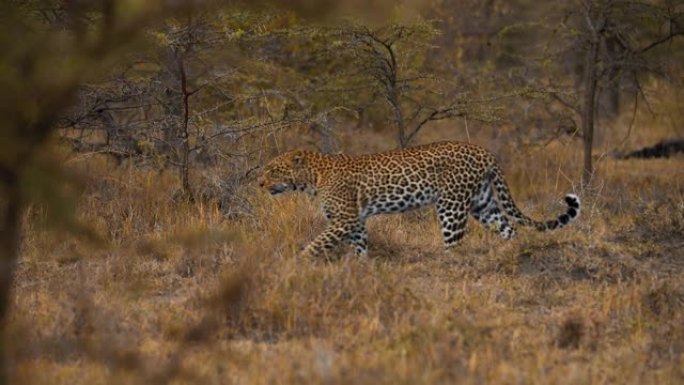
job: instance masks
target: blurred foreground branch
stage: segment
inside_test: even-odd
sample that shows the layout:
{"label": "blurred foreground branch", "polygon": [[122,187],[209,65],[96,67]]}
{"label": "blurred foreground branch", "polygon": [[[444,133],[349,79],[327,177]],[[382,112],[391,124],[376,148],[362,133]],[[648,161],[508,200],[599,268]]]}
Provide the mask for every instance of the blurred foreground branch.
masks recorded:
{"label": "blurred foreground branch", "polygon": [[[0,127],[0,331],[4,336],[14,271],[20,247],[21,225],[25,209],[34,202],[50,206],[48,222],[71,230],[77,229],[60,192],[64,181],[49,155],[48,143],[58,119],[73,102],[78,87],[118,61],[124,51],[133,46],[148,25],[171,13],[186,12],[206,1],[155,1],[135,2],[103,0],[88,2],[12,1],[0,4],[0,51],[4,52],[0,60],[0,84],[4,92],[0,95],[0,112],[3,116]],[[4,344],[0,348],[0,384],[8,382]]]}

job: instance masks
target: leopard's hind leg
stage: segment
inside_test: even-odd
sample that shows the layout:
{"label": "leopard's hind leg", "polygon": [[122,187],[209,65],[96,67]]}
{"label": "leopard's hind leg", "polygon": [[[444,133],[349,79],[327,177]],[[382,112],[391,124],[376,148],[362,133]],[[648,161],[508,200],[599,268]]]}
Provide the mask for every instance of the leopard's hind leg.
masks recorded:
{"label": "leopard's hind leg", "polygon": [[471,215],[486,227],[498,232],[502,238],[507,239],[514,237],[516,233],[514,228],[508,221],[505,214],[500,210],[494,197],[491,184],[495,175],[491,172],[486,172],[479,184],[471,202],[470,211]]}
{"label": "leopard's hind leg", "polygon": [[458,244],[465,234],[467,221],[467,216],[464,203],[456,200],[442,197],[436,202],[436,207],[444,243],[447,249],[452,247]]}

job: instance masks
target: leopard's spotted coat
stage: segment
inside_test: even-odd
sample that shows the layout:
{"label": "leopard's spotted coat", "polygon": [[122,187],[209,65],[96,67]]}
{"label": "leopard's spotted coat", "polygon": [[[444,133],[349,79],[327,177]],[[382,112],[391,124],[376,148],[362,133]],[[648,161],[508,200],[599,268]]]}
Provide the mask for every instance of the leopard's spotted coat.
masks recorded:
{"label": "leopard's spotted coat", "polygon": [[326,155],[317,152],[298,150],[288,152],[273,159],[265,166],[258,183],[274,195],[288,191],[303,191],[319,197],[328,223],[328,227],[303,250],[304,256],[315,256],[325,253],[344,241],[354,245],[357,255],[365,255],[367,251],[367,234],[365,222],[368,217],[375,214],[400,212],[435,203],[445,246],[452,247],[464,236],[467,219],[469,214],[488,227],[492,226],[506,240],[516,235],[511,220],[522,226],[531,226],[540,231],[562,228],[577,217],[580,211],[580,199],[573,194],[565,195],[567,211],[555,219],[544,221],[536,221],[524,215],[516,206],[494,155],[477,145],[453,142],[440,142],[421,146],[374,154],[356,156],[344,155]]}

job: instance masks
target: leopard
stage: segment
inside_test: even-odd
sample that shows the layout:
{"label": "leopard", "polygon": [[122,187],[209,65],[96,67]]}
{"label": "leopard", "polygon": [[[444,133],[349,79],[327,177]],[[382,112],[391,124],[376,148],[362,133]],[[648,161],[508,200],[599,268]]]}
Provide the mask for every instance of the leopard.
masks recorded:
{"label": "leopard", "polygon": [[535,220],[523,214],[514,201],[501,169],[493,153],[475,144],[446,141],[376,153],[359,155],[331,154],[299,149],[286,152],[274,158],[264,166],[258,179],[258,185],[274,196],[289,192],[303,192],[319,200],[327,224],[324,230],[300,252],[301,257],[315,258],[322,255],[329,255],[342,244],[352,245],[357,256],[366,258],[368,249],[368,236],[366,221],[369,217],[380,214],[399,213],[434,204],[444,246],[448,250],[456,246],[464,236],[469,216],[507,240],[516,237],[516,225],[543,231],[560,229],[577,219],[580,213],[580,198],[571,192],[563,197],[567,207],[565,212],[550,220]]}

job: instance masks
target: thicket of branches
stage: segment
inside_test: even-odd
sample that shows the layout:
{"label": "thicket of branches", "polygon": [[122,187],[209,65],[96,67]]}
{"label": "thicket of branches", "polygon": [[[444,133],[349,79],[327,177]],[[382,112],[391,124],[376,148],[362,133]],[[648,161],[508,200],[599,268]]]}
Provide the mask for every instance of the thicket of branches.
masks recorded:
{"label": "thicket of branches", "polygon": [[[592,165],[593,136],[596,115],[615,116],[622,96],[643,95],[641,83],[647,76],[667,76],[672,58],[661,47],[681,35],[682,11],[674,2],[579,1],[534,7],[525,1],[497,1],[467,6],[483,14],[489,25],[473,27],[464,19],[454,28],[440,18],[454,6],[426,7],[425,17],[396,16],[382,21],[340,20],[323,24],[300,18],[295,13],[229,7],[218,12],[185,14],[182,18],[167,19],[162,26],[145,31],[152,36],[151,46],[125,59],[120,67],[110,73],[108,81],[81,86],[77,107],[61,121],[72,133],[69,139],[78,151],[103,151],[119,159],[132,159],[178,170],[184,197],[195,199],[190,173],[194,163],[205,165],[224,160],[243,172],[256,157],[246,140],[270,131],[305,126],[321,138],[314,144],[325,151],[336,151],[335,122],[394,129],[398,148],[410,145],[422,129],[432,121],[459,118],[489,122],[512,121],[521,126],[535,120],[551,132],[581,132],[584,143],[583,183],[588,184],[594,169]],[[521,106],[531,99],[544,108],[534,116],[520,119]],[[437,48],[439,42],[451,49]],[[521,23],[517,15],[530,20]]]}

